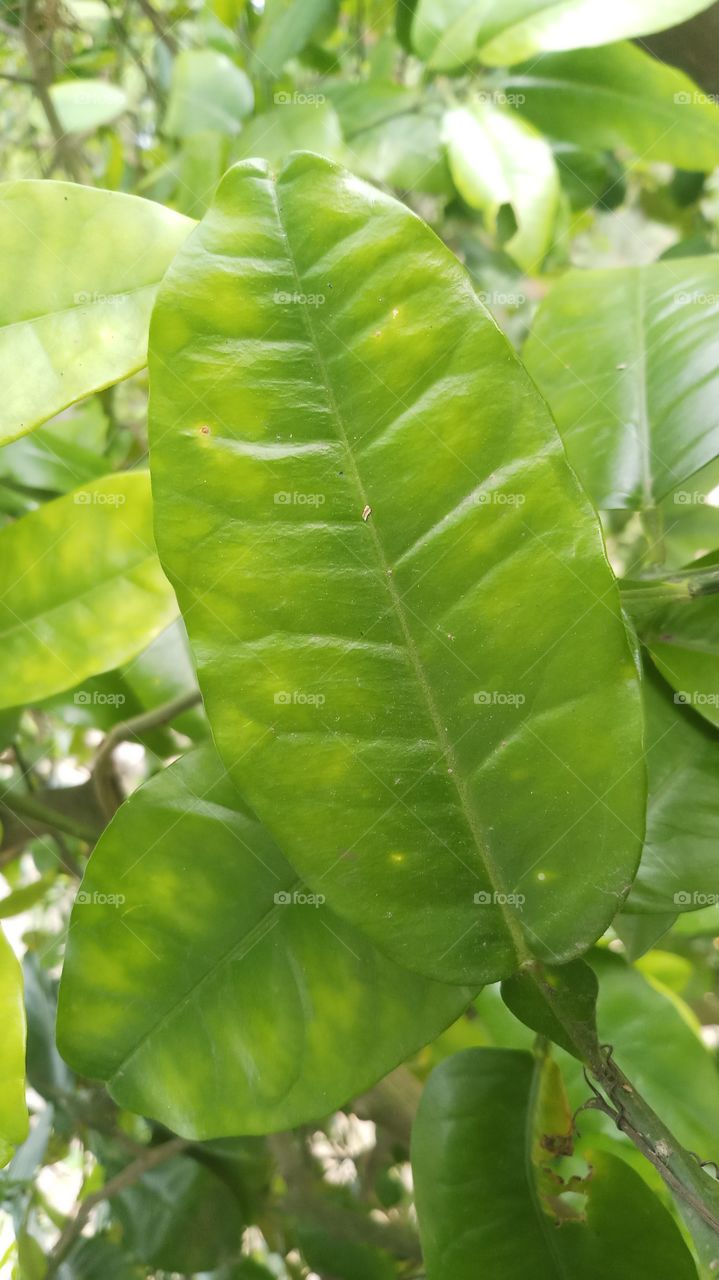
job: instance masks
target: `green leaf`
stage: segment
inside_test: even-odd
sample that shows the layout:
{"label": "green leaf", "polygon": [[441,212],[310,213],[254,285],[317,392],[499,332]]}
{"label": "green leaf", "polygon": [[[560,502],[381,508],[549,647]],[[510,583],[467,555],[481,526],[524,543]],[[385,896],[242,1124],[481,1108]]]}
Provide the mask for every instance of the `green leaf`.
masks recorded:
{"label": "green leaf", "polygon": [[644,162],[663,161],[688,169],[711,171],[719,162],[719,112],[713,102],[683,73],[661,62],[629,42],[596,49],[581,49],[567,53],[547,54],[515,69],[502,84],[511,102],[516,94],[518,110],[545,134],[590,148],[632,148]]}
{"label": "green leaf", "polygon": [[4,648],[0,673],[0,708],[33,703],[78,684],[83,679],[128,661],[173,620],[177,610],[173,593],[162,572],[154,549],[150,487],[147,472],[110,475],[49,503],[0,530],[0,631]]}
{"label": "green leaf", "polygon": [[4,388],[0,418],[0,444],[16,438],[82,397],[123,378],[143,366],[146,360],[147,328],[158,282],[192,224],[189,220],[157,204],[136,197],[63,183],[30,180],[9,182],[0,186],[0,235],[5,251],[0,300],[0,379]]}
{"label": "green leaf", "polygon": [[0,1040],[0,1169],[8,1163],[14,1147],[24,1142],[28,1134],[28,1118],[25,1100],[25,1048],[26,1032],[22,972],[20,964],[0,929],[0,1025],[2,1029]]}
{"label": "green leaf", "polygon": [[568,272],[552,290],[538,312],[524,351],[526,365],[550,405],[573,465],[598,506],[606,509],[651,507],[719,452],[719,372],[716,359],[716,327],[719,314],[719,259],[716,255],[665,261],[646,266]]}
{"label": "green leaf", "polygon": [[225,54],[212,49],[182,51],[174,61],[168,106],[163,123],[163,132],[172,137],[185,138],[197,132],[212,131],[234,136],[240,132],[243,119],[252,113],[254,98],[251,82],[245,73]]}
{"label": "green leaf", "polygon": [[61,990],[58,1030],[60,1052],[85,1075],[106,1079],[112,1096],[124,1106],[156,1118],[183,1135],[195,1137],[280,1130],[318,1119],[365,1089],[442,1030],[469,1003],[473,992],[428,982],[395,966],[305,890],[265,830],[244,806],[211,747],[193,752],[147,783],[126,802],[94,850],[73,914]]}
{"label": "green leaf", "polygon": [[[706,1160],[715,1155],[715,1135],[719,1130],[719,1077],[714,1054],[701,1042],[699,1022],[686,1003],[655,980],[648,981],[637,968],[604,949],[595,949],[590,958],[599,982],[597,1017],[600,1042],[613,1047],[614,1057],[637,1091],[674,1134],[677,1141]],[[588,1097],[588,1089],[580,1067],[574,1060],[565,1059],[571,1106],[576,1107]]]}
{"label": "green leaf", "polygon": [[149,1267],[171,1272],[192,1273],[209,1270],[239,1254],[244,1226],[238,1201],[222,1180],[193,1157],[180,1155],[143,1174],[141,1179],[112,1197],[111,1210],[123,1226],[123,1247],[133,1258]]}
{"label": "green leaf", "polygon": [[446,981],[479,983],[511,972],[528,953],[569,960],[602,932],[634,872],[644,818],[637,680],[595,516],[572,477],[545,407],[453,257],[407,208],[316,156],[296,155],[275,183],[261,164],[237,165],[224,179],[215,205],[171,270],[153,320],[151,385],[151,452],[158,546],[179,592],[214,738],[235,779],[304,880],[400,963]]}
{"label": "green leaf", "polygon": [[[582,1061],[590,1060],[598,1048],[596,1025],[596,1009],[598,985],[595,973],[584,961],[580,960],[565,966],[556,967],[546,966],[538,970],[525,968],[502,982],[502,997],[516,1017],[539,1034],[548,1038]],[[551,1004],[543,994],[545,985],[551,988]],[[589,1051],[578,1051],[579,1037],[582,1045],[589,1045]]]}
{"label": "green leaf", "polygon": [[549,1157],[553,1137],[562,1151],[569,1140],[557,1071],[546,1076],[528,1053],[513,1050],[469,1049],[442,1062],[431,1075],[422,1097],[412,1140],[412,1159],[421,1236],[428,1280],[474,1280],[484,1272],[495,1280],[518,1280],[526,1275],[528,1258],[536,1280],[602,1280],[608,1274],[626,1280],[650,1274],[654,1280],[697,1280],[693,1260],[672,1217],[639,1176],[621,1160],[601,1150],[581,1147],[580,1154],[591,1165],[590,1176],[562,1179]]}
{"label": "green leaf", "polygon": [[411,27],[413,47],[432,69],[440,71],[460,71],[478,59],[489,65],[510,66],[543,51],[556,51],[597,46],[666,29],[707,8],[707,0],[624,0],[621,5],[603,3],[597,0],[488,0],[419,0]]}
{"label": "green leaf", "polygon": [[[674,702],[688,706],[715,726],[719,728],[719,595],[711,593],[680,604],[667,605],[652,613],[645,623],[639,622],[640,635],[647,647],[656,666],[675,691]],[[691,569],[719,567],[719,551],[692,562]]]}
{"label": "green leaf", "polygon": [[502,246],[527,272],[538,271],[551,243],[559,200],[559,178],[551,148],[544,138],[515,115],[496,109],[478,99],[468,107],[461,107],[446,113],[444,131],[452,177],[460,193],[469,205],[485,212],[491,230],[495,231],[498,212],[503,205],[511,204],[519,230]]}
{"label": "green leaf", "polygon": [[335,19],[337,11],[337,0],[266,0],[262,19],[254,43],[253,58],[255,73],[275,81],[279,76],[286,62],[301,52],[310,42],[316,30],[322,25]]}
{"label": "green leaf", "polygon": [[110,123],[127,109],[127,97],[123,89],[105,80],[91,79],[76,79],[57,82],[50,87],[49,93],[64,132],[70,134],[74,133],[91,132],[102,126]]}
{"label": "green leaf", "polygon": [[[277,166],[281,165],[292,151],[299,149],[311,150],[331,158],[341,158],[344,150],[339,121],[332,105],[321,100],[323,95],[279,93],[274,96],[277,104],[272,111],[256,116],[245,129],[234,151],[235,158],[262,157]],[[312,102],[313,96],[320,100]]]}
{"label": "green leaf", "polygon": [[692,711],[677,702],[677,696],[649,671],[644,681],[649,787],[646,839],[639,870],[627,903],[629,911],[659,913],[691,911],[719,901],[719,872],[716,855],[719,838],[719,801],[717,795],[717,778],[719,774],[719,734]]}

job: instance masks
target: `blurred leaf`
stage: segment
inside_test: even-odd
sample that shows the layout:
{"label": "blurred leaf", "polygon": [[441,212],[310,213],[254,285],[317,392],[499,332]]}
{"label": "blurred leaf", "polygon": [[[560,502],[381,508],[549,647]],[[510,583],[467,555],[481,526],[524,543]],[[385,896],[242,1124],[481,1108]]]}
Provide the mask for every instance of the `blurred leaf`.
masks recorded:
{"label": "blurred leaf", "polygon": [[617,269],[570,271],[556,284],[539,309],[524,351],[524,361],[552,410],[573,464],[598,507],[603,508],[649,508],[719,452],[719,372],[716,359],[716,327],[719,314],[719,258],[715,255]]}
{"label": "blurred leaf", "polygon": [[478,99],[469,107],[461,107],[446,113],[444,124],[451,173],[458,190],[468,205],[484,212],[490,231],[496,232],[498,214],[502,206],[511,204],[519,229],[502,247],[528,272],[538,272],[551,244],[558,209],[559,179],[551,148],[544,138],[515,115],[494,108]]}
{"label": "blurred leaf", "polygon": [[419,0],[411,29],[412,45],[434,70],[461,71],[478,58],[488,65],[510,66],[539,52],[591,47],[662,30],[681,22],[708,7],[708,0],[622,0],[622,4],[608,4],[598,0],[566,0],[558,5],[555,0],[461,0]]}
{"label": "blurred leaf", "polygon": [[58,1054],[55,1044],[55,1028],[57,997],[57,983],[43,970],[36,957],[31,952],[25,956],[23,965],[27,1022],[27,1071],[29,1083],[44,1098],[55,1099],[64,1094],[69,1094],[73,1085],[73,1076]]}
{"label": "blurred leaf", "polygon": [[319,1227],[301,1225],[299,1231],[299,1241],[305,1260],[312,1271],[325,1276],[330,1276],[335,1280],[397,1280],[398,1272],[390,1257],[364,1244],[342,1239]]}
{"label": "blurred leaf", "polygon": [[681,167],[710,171],[719,164],[719,109],[685,74],[657,60],[634,44],[622,43],[601,48],[542,55],[523,67],[518,67],[501,83],[511,102],[517,94],[517,110],[549,137],[566,140],[588,148],[632,148],[644,163],[662,161]]}
{"label": "blurred leaf", "polygon": [[132,373],[145,363],[149,317],[158,282],[192,224],[180,215],[137,197],[64,183],[27,180],[5,183],[0,188],[0,237],[6,249],[0,291],[0,375],[4,388],[0,419],[0,444],[26,433],[73,402]]}
{"label": "blurred leaf", "polygon": [[[296,150],[310,150],[334,160],[342,158],[344,147],[338,120],[332,104],[322,101],[322,95],[316,95],[321,101],[307,103],[292,101],[294,95],[277,93],[275,97],[276,107],[271,111],[257,116],[250,122],[233,150],[235,159],[258,156],[266,159],[275,165],[281,165],[290,153]],[[287,97],[291,101],[281,102],[282,97]]]}
{"label": "blurred leaf", "polygon": [[337,0],[266,0],[262,17],[254,44],[253,62],[256,74],[274,80],[278,78],[288,60],[301,52],[310,42],[316,30],[324,24],[335,20],[338,9]]}
{"label": "blurred leaf", "polygon": [[209,49],[199,50],[182,50],[174,61],[168,106],[163,124],[164,133],[172,137],[185,138],[195,133],[213,131],[233,136],[239,133],[244,119],[252,113],[254,97],[251,82],[245,73],[225,54]]}
{"label": "blurred leaf", "polygon": [[[186,1136],[271,1132],[318,1119],[370,1086],[450,1022],[471,999],[472,991],[433,984],[399,968],[304,890],[268,835],[243,804],[210,746],[190,754],[146,784],[125,803],[96,847],[74,909],[61,988],[58,1034],[61,1053],[85,1075],[107,1079],[110,1093],[123,1105],[151,1116]],[[105,895],[121,894],[122,903],[103,905]]]}
{"label": "blurred leaf", "polygon": [[[236,1197],[212,1172],[190,1156],[178,1155],[144,1174],[139,1180],[111,1198],[111,1212],[123,1226],[123,1250],[146,1267],[188,1273],[211,1269],[239,1254],[245,1224]],[[108,1170],[118,1172],[118,1165],[111,1163]]]}
{"label": "blurred leaf", "polygon": [[0,1037],[0,1168],[6,1165],[11,1157],[13,1148],[24,1142],[28,1135],[28,1117],[25,1099],[25,1052],[26,1030],[23,991],[22,970],[14,952],[0,929],[0,1026],[2,1030]]}
{"label": "blurred leaf", "polygon": [[126,110],[128,104],[125,92],[119,87],[104,80],[78,79],[54,82],[49,91],[52,101],[64,131],[68,134],[90,132],[113,121]]}
{"label": "blurred leaf", "polygon": [[174,595],[161,570],[154,549],[150,487],[148,473],[136,472],[104,477],[71,494],[54,500],[0,531],[0,629],[3,639],[3,662],[0,671],[0,707],[36,702],[133,657],[177,615]]}

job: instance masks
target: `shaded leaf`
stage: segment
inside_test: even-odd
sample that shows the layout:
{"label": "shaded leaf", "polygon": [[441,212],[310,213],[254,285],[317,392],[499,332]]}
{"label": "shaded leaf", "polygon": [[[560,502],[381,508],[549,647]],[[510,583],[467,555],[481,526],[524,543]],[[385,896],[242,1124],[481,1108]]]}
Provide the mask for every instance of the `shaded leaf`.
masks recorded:
{"label": "shaded leaf", "polygon": [[0,1038],[0,1168],[7,1164],[11,1157],[13,1148],[24,1142],[28,1134],[28,1118],[25,1100],[25,1050],[26,1030],[23,991],[22,970],[14,952],[0,929],[0,1024],[2,1031]]}
{"label": "shaded leaf", "polygon": [[467,1005],[473,992],[430,983],[397,967],[304,890],[268,835],[242,803],[211,747],[197,750],[151,780],[125,803],[96,847],[74,909],[61,988],[58,1033],[61,1053],[85,1075],[106,1079],[111,1093],[122,1105],[152,1116],[187,1137],[274,1131],[320,1118],[362,1091],[435,1035]]}
{"label": "shaded leaf", "polygon": [[[528,1054],[515,1050],[469,1049],[446,1060],[433,1072],[422,1097],[411,1146],[419,1222],[428,1280],[475,1280],[484,1270],[498,1280],[519,1280],[527,1275],[527,1259],[531,1259],[532,1275],[540,1280],[562,1280],[568,1276],[603,1280],[607,1273],[628,1280],[647,1273],[661,1280],[696,1279],[696,1268],[674,1220],[641,1179],[621,1160],[598,1149],[580,1149],[591,1166],[591,1176],[561,1184],[560,1174],[538,1163],[540,1150],[544,1162],[553,1137],[566,1141],[563,1131],[536,1129],[556,1113],[557,1099],[542,1097],[541,1065]],[[550,1170],[555,1194],[549,1198]]]}

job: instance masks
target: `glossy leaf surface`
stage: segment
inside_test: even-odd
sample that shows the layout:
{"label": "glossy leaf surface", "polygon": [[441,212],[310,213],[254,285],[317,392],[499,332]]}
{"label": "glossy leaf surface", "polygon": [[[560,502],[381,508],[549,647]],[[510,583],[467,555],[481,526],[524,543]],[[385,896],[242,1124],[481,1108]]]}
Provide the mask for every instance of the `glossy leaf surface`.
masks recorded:
{"label": "glossy leaf surface", "polygon": [[145,365],[148,324],[157,284],[192,224],[189,220],[157,204],[136,197],[64,183],[28,180],[4,183],[0,188],[0,235],[5,251],[0,298],[0,377],[4,389],[0,417],[0,444],[18,437],[82,397],[119,380]]}
{"label": "glossy leaf surface", "polygon": [[552,959],[574,956],[602,931],[633,873],[644,822],[636,679],[595,517],[568,468],[551,420],[505,340],[480,306],[464,272],[424,225],[401,205],[318,157],[299,154],[274,182],[264,165],[239,164],[223,181],[216,204],[173,266],[152,323],[151,455],[158,545],[184,610],[205,703],[221,756],[301,876],[399,962],[443,980],[480,982],[512,971],[528,949]]}
{"label": "glossy leaf surface", "polygon": [[111,1093],[121,1104],[158,1119],[185,1136],[272,1132],[317,1119],[368,1087],[439,1032],[465,1008],[473,992],[429,982],[398,968],[306,891],[269,836],[243,804],[211,747],[193,752],[145,785],[123,806],[95,849],[74,908],[60,998],[59,1043],[65,1058],[85,1075],[106,1079]]}
{"label": "glossy leaf surface", "polygon": [[212,131],[233,136],[239,133],[243,119],[252,112],[254,100],[252,85],[246,74],[225,54],[212,49],[189,49],[181,51],[173,66],[173,74],[167,110],[163,125],[164,131],[172,136],[184,138],[199,132]]}
{"label": "glossy leaf surface", "polygon": [[4,656],[0,670],[0,706],[8,707],[27,702],[35,703],[132,658],[172,621],[177,611],[174,595],[159,565],[153,542],[150,487],[147,472],[110,475],[49,503],[0,530],[0,632]]}
{"label": "glossy leaf surface", "polygon": [[528,368],[551,407],[573,464],[597,505],[603,508],[651,507],[719,452],[719,371],[716,360],[716,329],[719,312],[719,257],[710,255],[699,258],[670,260],[648,266],[570,272],[555,286],[539,310],[523,354]]}

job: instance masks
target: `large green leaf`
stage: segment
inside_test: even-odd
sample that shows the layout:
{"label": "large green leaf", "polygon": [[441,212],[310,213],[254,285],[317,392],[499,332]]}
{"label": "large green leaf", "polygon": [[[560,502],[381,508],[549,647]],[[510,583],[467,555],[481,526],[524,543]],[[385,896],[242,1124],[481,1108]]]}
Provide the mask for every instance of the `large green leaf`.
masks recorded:
{"label": "large green leaf", "polygon": [[550,246],[559,203],[559,177],[550,145],[542,136],[515,115],[495,108],[477,99],[469,106],[453,109],[445,115],[444,128],[451,173],[458,190],[469,205],[485,212],[490,227],[494,230],[499,209],[507,203],[512,206],[519,229],[502,247],[527,271],[538,271]]}
{"label": "large green leaf", "polygon": [[0,632],[4,654],[0,670],[0,707],[34,703],[76,685],[85,678],[130,660],[173,620],[177,612],[174,595],[160,568],[153,542],[150,486],[147,472],[110,475],[46,504],[0,531]]}
{"label": "large green leaf", "polygon": [[628,901],[629,910],[636,912],[666,913],[692,910],[719,902],[719,870],[716,853],[719,840],[719,796],[717,792],[719,773],[719,733],[708,725],[693,711],[677,702],[678,697],[663,682],[647,673],[644,685],[647,725],[647,757],[649,784],[646,840],[638,874]]}
{"label": "large green leaf", "polygon": [[708,7],[708,0],[622,0],[621,4],[595,0],[419,0],[411,27],[413,48],[436,70],[459,70],[478,58],[488,65],[510,66],[539,52],[592,47],[665,29]]}
{"label": "large green leaf", "polygon": [[25,1100],[25,1046],[26,1034],[22,971],[16,956],[0,929],[0,1025],[2,1029],[0,1040],[0,1169],[10,1160],[13,1147],[25,1141],[28,1131],[28,1118]]}
{"label": "large green leaf", "polygon": [[719,162],[719,110],[688,77],[627,42],[602,48],[543,55],[512,71],[503,86],[511,101],[517,100],[519,111],[547,135],[591,148],[631,148],[646,161],[663,161],[692,170],[712,170]]}
{"label": "large green leaf", "polygon": [[412,1157],[419,1222],[428,1280],[473,1280],[485,1274],[495,1280],[524,1280],[530,1268],[534,1280],[602,1280],[608,1274],[626,1280],[649,1275],[655,1280],[697,1280],[693,1260],[672,1217],[639,1176],[620,1159],[600,1149],[580,1146],[580,1154],[591,1164],[590,1176],[564,1180],[549,1158],[553,1137],[566,1146],[572,1118],[565,1111],[557,1069],[546,1071],[530,1054],[515,1050],[469,1049],[446,1060],[432,1074],[422,1097],[412,1141]]}
{"label": "large green leaf", "polygon": [[0,444],[18,437],[82,397],[127,376],[146,362],[148,322],[158,282],[193,223],[175,212],[136,197],[64,183],[28,180],[10,182],[0,185],[0,238],[5,252],[0,290],[0,379],[4,387],[0,417]]}
{"label": "large green leaf", "polygon": [[526,952],[570,959],[603,930],[633,875],[644,820],[636,678],[596,520],[567,466],[547,410],[453,257],[408,209],[325,161],[300,153],[274,181],[260,163],[237,165],[224,179],[215,205],[172,267],[152,322],[151,451],[158,545],[179,594],[216,743],[227,766],[302,877],[401,963],[443,980],[480,982],[510,972]]}
{"label": "large green leaf", "polygon": [[709,255],[700,258],[669,260],[647,266],[569,272],[553,289],[539,310],[523,354],[528,368],[548,401],[566,445],[570,459],[598,506],[605,508],[651,507],[719,452],[719,368],[716,357],[716,328],[719,315],[719,256]]}
{"label": "large green leaf", "polygon": [[145,785],[123,806],[95,849],[73,911],[60,997],[58,1032],[61,1052],[82,1074],[105,1079],[119,1103],[158,1119],[183,1135],[199,1137],[278,1130],[320,1118],[372,1084],[456,1018],[471,998],[472,991],[435,984],[400,969],[305,891],[268,834],[244,806],[211,747],[193,752]]}

